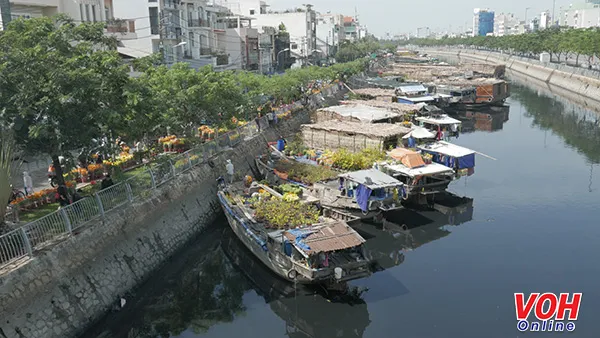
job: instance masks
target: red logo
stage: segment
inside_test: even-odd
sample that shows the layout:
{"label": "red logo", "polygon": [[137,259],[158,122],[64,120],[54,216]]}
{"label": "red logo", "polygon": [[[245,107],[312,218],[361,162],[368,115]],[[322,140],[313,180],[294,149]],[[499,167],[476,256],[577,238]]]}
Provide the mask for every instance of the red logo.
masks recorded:
{"label": "red logo", "polygon": [[[568,293],[560,293],[558,297],[555,293],[531,293],[526,300],[524,293],[515,293],[514,296],[516,316],[518,322],[517,327],[520,331],[573,331],[575,328],[575,322],[578,318],[582,296],[582,293],[573,293],[572,296]],[[532,312],[538,321],[530,322],[528,320]]]}

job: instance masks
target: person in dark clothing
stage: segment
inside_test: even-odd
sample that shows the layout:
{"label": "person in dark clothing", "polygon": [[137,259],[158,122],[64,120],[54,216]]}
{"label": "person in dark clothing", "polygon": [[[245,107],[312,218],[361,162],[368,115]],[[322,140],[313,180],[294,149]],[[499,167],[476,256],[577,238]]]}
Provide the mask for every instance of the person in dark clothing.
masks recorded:
{"label": "person in dark clothing", "polygon": [[57,188],[58,200],[60,207],[64,207],[70,204],[70,201],[67,187],[64,185],[59,185]]}
{"label": "person in dark clothing", "polygon": [[111,177],[108,173],[102,181],[101,184],[101,190],[103,190],[115,184],[114,183]]}

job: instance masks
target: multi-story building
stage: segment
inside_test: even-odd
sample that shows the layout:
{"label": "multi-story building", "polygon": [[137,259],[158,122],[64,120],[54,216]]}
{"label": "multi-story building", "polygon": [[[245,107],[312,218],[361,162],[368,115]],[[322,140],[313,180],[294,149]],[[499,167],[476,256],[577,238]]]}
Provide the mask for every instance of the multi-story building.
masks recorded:
{"label": "multi-story building", "polygon": [[494,28],[493,32],[495,36],[501,36],[514,35],[519,33],[519,25],[520,21],[514,14],[510,13],[502,13],[494,17]]}
{"label": "multi-story building", "polygon": [[[11,19],[20,18],[31,18],[51,16],[61,13],[66,14],[72,18],[76,23],[89,22],[105,22],[105,34],[113,36],[122,41],[137,39],[136,25],[136,21],[125,19],[130,16],[115,16],[113,9],[113,2],[118,2],[115,0],[10,0],[10,15],[0,13],[0,19],[10,17]],[[1,27],[4,20],[1,20],[0,25]]]}
{"label": "multi-story building", "polygon": [[259,72],[263,74],[268,74],[273,73],[274,69],[275,55],[275,42],[277,31],[274,27],[262,27],[262,31],[259,35]]}
{"label": "multi-story building", "polygon": [[228,7],[234,14],[244,16],[249,16],[253,18],[253,24],[255,28],[270,27],[278,28],[282,23],[289,34],[291,53],[298,57],[304,64],[319,57],[320,52],[317,48],[317,32],[316,14],[311,5],[305,5],[305,8],[300,8],[292,10],[280,11],[274,11],[268,10],[269,5],[263,1],[255,0],[224,0],[223,5]]}
{"label": "multi-story building", "polygon": [[317,49],[319,49],[323,55],[330,56],[335,54],[340,43],[340,42],[345,40],[345,31],[343,28],[343,15],[337,14],[323,14],[317,13],[317,29],[316,33],[317,37]]}
{"label": "multi-story building", "polygon": [[551,16],[549,11],[545,11],[540,14],[539,27],[539,29],[547,29],[551,27],[553,25]]}
{"label": "multi-story building", "polygon": [[257,29],[252,26],[253,18],[239,15],[228,15],[230,16],[220,17],[216,20],[224,24],[224,28],[221,32],[219,28],[219,33],[216,38],[218,45],[223,45],[229,59],[227,65],[223,68],[232,69],[243,69],[253,71],[258,71],[260,67],[259,40],[259,33]]}
{"label": "multi-story building", "polygon": [[561,12],[561,16],[559,19],[560,26],[566,26],[576,28],[587,28],[600,26],[600,0],[587,0],[586,2],[577,4],[571,5],[566,9]]}
{"label": "multi-story building", "polygon": [[539,30],[540,26],[539,18],[535,17],[530,21],[528,29],[529,29],[529,32],[535,32]]}
{"label": "multi-story building", "polygon": [[494,12],[487,9],[482,9],[476,8],[474,9],[473,26],[473,36],[485,36],[489,34],[494,32]]}

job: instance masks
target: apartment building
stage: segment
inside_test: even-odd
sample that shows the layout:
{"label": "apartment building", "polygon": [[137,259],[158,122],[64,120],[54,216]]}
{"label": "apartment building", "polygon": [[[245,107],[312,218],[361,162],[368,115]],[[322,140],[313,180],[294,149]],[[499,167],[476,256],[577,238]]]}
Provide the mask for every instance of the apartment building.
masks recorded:
{"label": "apartment building", "polygon": [[[12,19],[21,18],[26,18],[49,17],[61,13],[66,14],[72,18],[76,23],[87,22],[104,22],[106,26],[105,31],[107,34],[116,36],[119,39],[129,39],[137,37],[135,26],[135,20],[129,20],[124,17],[116,20],[112,8],[113,0],[10,0],[10,16]],[[6,13],[2,16],[0,12],[0,18],[5,17]]]}
{"label": "apartment building", "polygon": [[311,5],[307,5],[303,8],[299,8],[281,11],[269,10],[270,6],[264,1],[254,0],[227,0],[222,3],[236,15],[248,16],[254,19],[253,24],[255,28],[270,27],[277,28],[283,23],[289,35],[291,53],[301,61],[295,66],[313,61],[322,57],[322,51],[317,48],[317,16]]}

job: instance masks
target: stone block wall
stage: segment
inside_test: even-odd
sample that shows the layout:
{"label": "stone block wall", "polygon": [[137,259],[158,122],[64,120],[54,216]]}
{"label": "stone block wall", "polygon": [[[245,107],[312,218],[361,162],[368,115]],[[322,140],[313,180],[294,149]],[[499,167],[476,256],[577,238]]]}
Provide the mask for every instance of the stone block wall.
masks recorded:
{"label": "stone block wall", "polygon": [[125,206],[120,210],[107,213],[105,219],[98,220],[80,232],[38,254],[23,266],[0,276],[0,338],[76,337],[111,308],[119,305],[120,297],[144,280],[170,257],[201,233],[203,228],[215,220],[221,209],[216,196],[216,179],[225,173],[226,160],[231,159],[238,174],[246,174],[255,156],[265,153],[267,141],[274,141],[281,135],[289,135],[298,131],[301,124],[310,123],[308,112],[301,112],[254,137],[243,141],[234,148],[222,152],[208,162],[196,167],[168,182],[153,192],[148,199]]}

